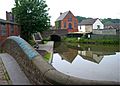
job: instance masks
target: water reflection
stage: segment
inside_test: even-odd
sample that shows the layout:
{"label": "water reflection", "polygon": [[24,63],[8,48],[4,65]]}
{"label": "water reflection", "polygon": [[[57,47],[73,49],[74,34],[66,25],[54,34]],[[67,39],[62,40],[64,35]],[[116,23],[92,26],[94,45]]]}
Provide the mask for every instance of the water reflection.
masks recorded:
{"label": "water reflection", "polygon": [[[59,46],[56,46],[55,44],[55,50],[54,48],[55,53],[59,53],[60,57],[61,55],[62,60],[65,60],[71,63],[72,63],[75,58],[76,57],[78,53],[77,49],[69,48],[66,43],[59,43],[58,42]],[[56,43],[56,44],[57,44],[57,43]]]}
{"label": "water reflection", "polygon": [[80,55],[83,59],[99,64],[105,55],[115,55],[117,51],[118,53],[119,51],[119,47],[114,45],[95,45],[81,44],[82,45],[78,44],[67,43],[61,42],[57,42],[59,43],[55,43],[54,53],[57,53],[61,56],[62,60],[65,60],[71,63],[72,63],[74,59],[75,59],[77,55]]}
{"label": "water reflection", "polygon": [[91,51],[78,51],[78,53],[83,59],[91,61],[99,64],[101,60],[102,60],[104,56],[99,54],[94,53]]}
{"label": "water reflection", "polygon": [[112,45],[90,45],[80,44],[64,43],[56,43],[55,45],[53,58],[51,64],[51,65],[59,71],[65,73],[65,74],[86,79],[95,80],[100,80],[115,81],[120,82],[120,51],[118,46]]}

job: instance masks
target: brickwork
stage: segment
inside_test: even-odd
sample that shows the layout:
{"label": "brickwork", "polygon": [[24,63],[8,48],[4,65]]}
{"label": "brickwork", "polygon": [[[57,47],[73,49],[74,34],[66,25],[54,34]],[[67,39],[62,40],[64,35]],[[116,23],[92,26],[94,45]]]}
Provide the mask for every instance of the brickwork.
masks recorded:
{"label": "brickwork", "polygon": [[[61,21],[61,28],[65,28],[64,25],[65,21],[66,23],[66,28],[68,32],[78,32],[78,21],[76,17],[70,12],[69,12],[65,18]],[[70,16],[72,17],[72,21],[68,21],[68,20]],[[69,23],[71,23],[72,27],[72,29],[69,28]],[[76,28],[75,26],[74,22],[75,23],[76,21]]]}
{"label": "brickwork", "polygon": [[78,22],[77,18],[73,15],[71,11],[68,11],[63,13],[59,15],[61,16],[54,22],[56,22],[55,25],[57,29],[65,29],[69,32],[78,32]]}
{"label": "brickwork", "polygon": [[55,30],[50,30],[42,32],[42,37],[44,38],[48,37],[52,35],[57,35],[61,37],[64,36],[66,36],[68,33],[66,29],[57,29]]}

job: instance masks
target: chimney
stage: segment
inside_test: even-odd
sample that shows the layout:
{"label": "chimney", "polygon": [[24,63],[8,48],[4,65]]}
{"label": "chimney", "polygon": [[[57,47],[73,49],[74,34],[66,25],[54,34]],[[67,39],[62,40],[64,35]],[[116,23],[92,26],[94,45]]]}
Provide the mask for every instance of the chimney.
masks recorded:
{"label": "chimney", "polygon": [[13,22],[14,22],[14,14],[13,16],[12,12],[7,12],[6,10],[6,20]]}
{"label": "chimney", "polygon": [[62,12],[60,12],[60,15],[62,15]]}

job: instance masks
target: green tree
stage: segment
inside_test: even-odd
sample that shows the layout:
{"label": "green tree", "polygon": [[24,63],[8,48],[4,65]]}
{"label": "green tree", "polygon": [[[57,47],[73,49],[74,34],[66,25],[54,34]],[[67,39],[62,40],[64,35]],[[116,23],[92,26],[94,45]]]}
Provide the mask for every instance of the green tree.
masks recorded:
{"label": "green tree", "polygon": [[29,41],[31,39],[31,35],[36,32],[41,32],[46,30],[49,29],[50,25],[50,17],[48,13],[49,9],[45,1],[43,0],[15,0],[15,6],[16,7],[12,8],[12,11],[15,17],[15,21],[21,25],[21,37],[27,41]]}
{"label": "green tree", "polygon": [[76,18],[77,18],[79,23],[83,20],[88,18],[80,16],[76,16]]}
{"label": "green tree", "polygon": [[106,24],[119,23],[120,23],[120,19],[116,19],[108,18],[104,18],[106,19],[102,19],[102,23]]}

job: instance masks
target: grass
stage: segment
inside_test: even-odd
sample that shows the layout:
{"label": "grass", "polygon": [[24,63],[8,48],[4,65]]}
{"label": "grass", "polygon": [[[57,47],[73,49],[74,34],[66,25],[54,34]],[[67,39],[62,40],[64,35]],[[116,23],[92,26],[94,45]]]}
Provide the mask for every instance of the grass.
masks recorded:
{"label": "grass", "polygon": [[81,39],[80,38],[79,43],[86,43],[99,44],[119,44],[119,40],[117,39]]}
{"label": "grass", "polygon": [[51,56],[51,53],[47,52],[44,56],[44,58],[43,56],[44,60],[48,62]]}
{"label": "grass", "polygon": [[120,42],[118,38],[113,38],[115,39],[109,38],[97,38],[99,39],[95,38],[97,39],[92,39],[82,38],[78,40],[78,38],[72,37],[66,37],[61,40],[65,42],[75,43],[79,43],[92,44],[119,44]]}
{"label": "grass", "polygon": [[65,37],[61,40],[64,42],[77,43],[79,42],[77,38],[73,37]]}

